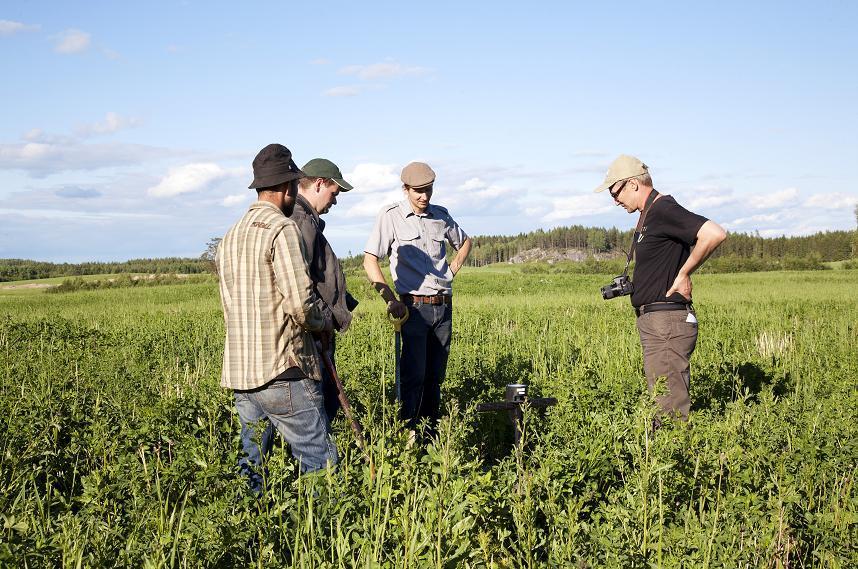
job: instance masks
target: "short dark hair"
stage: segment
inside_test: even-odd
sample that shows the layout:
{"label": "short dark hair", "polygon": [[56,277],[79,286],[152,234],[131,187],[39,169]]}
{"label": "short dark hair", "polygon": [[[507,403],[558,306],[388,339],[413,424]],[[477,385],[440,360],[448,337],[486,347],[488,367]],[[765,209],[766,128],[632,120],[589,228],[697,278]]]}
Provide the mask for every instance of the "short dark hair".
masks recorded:
{"label": "short dark hair", "polygon": [[299,187],[303,189],[307,189],[311,187],[316,181],[320,179],[327,180],[327,178],[315,177],[311,176],[307,176],[300,179],[298,183],[299,183]]}
{"label": "short dark hair", "polygon": [[255,188],[259,196],[264,192],[267,193],[274,193],[287,192],[290,186],[294,180],[290,180],[276,185],[260,188]]}

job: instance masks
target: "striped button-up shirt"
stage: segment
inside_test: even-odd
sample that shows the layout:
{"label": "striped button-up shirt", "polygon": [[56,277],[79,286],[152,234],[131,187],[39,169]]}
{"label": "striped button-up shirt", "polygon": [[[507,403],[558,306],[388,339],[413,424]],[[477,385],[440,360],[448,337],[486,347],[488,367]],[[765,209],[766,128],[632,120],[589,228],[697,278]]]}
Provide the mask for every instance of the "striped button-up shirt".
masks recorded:
{"label": "striped button-up shirt", "polygon": [[221,387],[244,390],[260,387],[291,367],[298,367],[309,377],[320,380],[317,350],[311,332],[331,328],[331,322],[324,317],[317,299],[313,292],[307,266],[306,256],[297,226],[277,207],[269,202],[257,201],[225,235],[217,250],[216,259],[226,331]]}

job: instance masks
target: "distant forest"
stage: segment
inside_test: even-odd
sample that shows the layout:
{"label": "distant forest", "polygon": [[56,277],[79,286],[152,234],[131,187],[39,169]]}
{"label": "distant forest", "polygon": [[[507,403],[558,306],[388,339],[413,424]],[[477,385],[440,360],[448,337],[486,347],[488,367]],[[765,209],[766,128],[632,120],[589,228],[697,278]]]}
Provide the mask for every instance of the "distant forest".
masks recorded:
{"label": "distant forest", "polygon": [[0,259],[0,282],[6,281],[103,274],[130,273],[157,274],[196,274],[213,272],[213,266],[210,260],[199,258],[160,258],[158,259],[137,259],[121,262],[89,262],[76,264],[68,263],[54,263],[17,259]]}
{"label": "distant forest", "polygon": [[[546,231],[542,230],[510,236],[481,236],[474,238],[474,245],[468,263],[475,267],[498,262],[505,262],[524,251],[536,248],[550,250],[575,248],[592,253],[613,253],[623,255],[630,245],[632,230],[621,231],[615,228],[607,228],[576,226],[562,227]],[[846,260],[851,258],[858,247],[856,231],[826,231],[807,236],[767,238],[752,234],[730,233],[728,238],[712,257],[780,260],[789,258],[804,259],[814,259],[822,262]]]}
{"label": "distant forest", "polygon": [[[767,238],[752,234],[732,233],[703,268],[708,272],[735,272],[789,269],[824,269],[824,262],[849,260],[858,257],[858,231],[826,231],[807,236]],[[477,236],[468,262],[468,266],[482,266],[493,263],[507,262],[518,254],[532,249],[555,250],[577,249],[594,255],[615,255],[618,261],[629,246],[632,231],[580,226],[576,225],[509,236]],[[0,281],[24,280],[55,277],[121,273],[171,274],[193,274],[214,272],[213,255],[219,239],[212,238],[199,258],[136,259],[123,262],[52,263],[17,259],[0,259]],[[616,263],[604,262],[590,263],[586,266],[597,272],[610,271]],[[357,269],[361,264],[362,254],[342,260],[344,267]]]}

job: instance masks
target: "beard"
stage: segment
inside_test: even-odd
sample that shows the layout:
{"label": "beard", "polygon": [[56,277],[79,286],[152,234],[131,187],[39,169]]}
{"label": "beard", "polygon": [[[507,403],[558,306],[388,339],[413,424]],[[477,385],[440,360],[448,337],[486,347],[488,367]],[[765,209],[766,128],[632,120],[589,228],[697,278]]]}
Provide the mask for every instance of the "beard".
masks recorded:
{"label": "beard", "polygon": [[294,210],[296,199],[294,196],[289,196],[287,193],[284,197],[284,200],[282,204],[281,210],[286,217],[290,217]]}

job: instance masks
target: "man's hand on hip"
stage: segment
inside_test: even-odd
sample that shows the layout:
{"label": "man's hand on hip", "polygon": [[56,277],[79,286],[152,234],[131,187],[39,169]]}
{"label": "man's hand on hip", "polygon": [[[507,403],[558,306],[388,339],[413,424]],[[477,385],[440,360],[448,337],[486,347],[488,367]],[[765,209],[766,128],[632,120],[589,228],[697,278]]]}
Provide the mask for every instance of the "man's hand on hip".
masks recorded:
{"label": "man's hand on hip", "polygon": [[692,284],[690,276],[683,273],[679,273],[673,283],[673,284],[666,294],[668,298],[674,293],[677,292],[690,301],[692,297]]}

